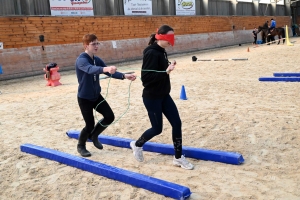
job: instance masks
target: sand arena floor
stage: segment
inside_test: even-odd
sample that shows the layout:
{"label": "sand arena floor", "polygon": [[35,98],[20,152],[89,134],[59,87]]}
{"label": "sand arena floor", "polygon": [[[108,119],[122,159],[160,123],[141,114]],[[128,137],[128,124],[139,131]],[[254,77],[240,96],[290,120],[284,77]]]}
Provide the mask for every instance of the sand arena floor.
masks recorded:
{"label": "sand arena floor", "polygon": [[[183,145],[193,147],[235,152],[241,153],[246,161],[241,165],[233,165],[215,162],[189,159],[195,166],[195,170],[190,171],[172,166],[172,156],[144,152],[145,162],[139,163],[135,160],[130,149],[125,149],[104,145],[102,152],[89,143],[87,147],[93,155],[89,159],[147,175],[189,187],[192,193],[190,200],[215,199],[284,199],[295,200],[300,198],[300,82],[261,82],[257,79],[262,76],[272,76],[274,72],[300,72],[300,38],[290,38],[294,46],[279,45],[261,46],[254,48],[251,44],[169,56],[170,60],[177,59],[177,67],[171,74],[172,89],[171,94],[179,110],[182,122]],[[0,124],[2,140],[0,147],[0,199],[70,199],[74,200],[85,199],[147,199],[155,200],[168,198],[158,194],[45,159],[21,152],[20,145],[29,143],[54,149],[74,155],[78,155],[76,148],[77,141],[66,136],[65,131],[72,129],[80,130],[84,124],[77,102],[77,79],[74,71],[61,72],[61,87],[47,87],[43,76],[38,76],[0,82],[0,112],[1,119]],[[130,85],[128,80],[104,79],[101,83],[103,94],[108,92],[107,101],[113,109],[117,118],[126,112],[122,118],[104,131],[105,135],[136,139],[150,126],[141,98],[142,88],[139,78]],[[163,133],[150,141],[171,144],[171,126],[164,117]],[[134,71],[140,77],[141,61],[116,64],[118,70],[123,72]],[[196,56],[200,59],[233,58],[248,58],[248,61],[192,62],[192,56]],[[184,101],[179,99],[182,85],[184,84],[188,100]],[[130,87],[130,106],[127,112],[129,85]],[[250,52],[246,52],[249,46]]]}

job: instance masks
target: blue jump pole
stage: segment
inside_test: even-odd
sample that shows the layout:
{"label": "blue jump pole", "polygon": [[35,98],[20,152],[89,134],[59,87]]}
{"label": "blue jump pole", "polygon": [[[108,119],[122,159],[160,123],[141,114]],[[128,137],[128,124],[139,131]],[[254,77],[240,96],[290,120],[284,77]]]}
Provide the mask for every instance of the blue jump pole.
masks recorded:
{"label": "blue jump pole", "polygon": [[27,153],[48,159],[80,169],[86,171],[131,185],[145,189],[171,198],[183,200],[188,198],[191,194],[190,189],[184,186],[162,180],[152,177],[130,171],[119,168],[90,160],[62,152],[47,148],[30,144],[25,144],[21,145],[21,151]]}
{"label": "blue jump pole", "polygon": [[260,76],[259,81],[263,81],[278,82],[300,82],[300,77],[261,77]]}
{"label": "blue jump pole", "polygon": [[[0,65],[0,74],[3,74],[2,65]],[[1,90],[0,93],[1,94],[2,94]]]}
{"label": "blue jump pole", "polygon": [[[232,152],[227,152],[215,150],[210,150],[198,148],[188,147],[183,147],[183,154],[187,157],[203,160],[206,160],[231,164],[238,165],[244,162],[243,156],[240,154]],[[143,150],[153,152],[170,155],[174,155],[174,149],[173,145],[150,142],[144,143]],[[125,148],[130,148],[131,139],[121,138],[120,137],[108,136],[101,134],[98,138],[102,144],[105,144]],[[71,138],[78,139],[80,132],[75,130],[69,130],[66,134]]]}
{"label": "blue jump pole", "polygon": [[274,75],[272,76],[277,77],[300,77],[300,73],[286,72],[281,72],[283,73],[277,72],[272,74]]}

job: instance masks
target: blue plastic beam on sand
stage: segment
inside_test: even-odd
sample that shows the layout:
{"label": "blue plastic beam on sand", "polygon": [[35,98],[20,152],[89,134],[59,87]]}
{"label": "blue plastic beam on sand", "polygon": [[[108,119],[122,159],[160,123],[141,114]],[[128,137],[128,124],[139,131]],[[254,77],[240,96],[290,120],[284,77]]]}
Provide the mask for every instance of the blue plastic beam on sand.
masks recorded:
{"label": "blue plastic beam on sand", "polygon": [[[187,157],[196,159],[213,161],[218,162],[237,165],[242,164],[244,161],[243,156],[240,154],[232,152],[228,152],[213,150],[209,150],[200,148],[188,147],[183,147],[183,154]],[[174,149],[173,145],[150,142],[144,143],[143,150],[153,152],[170,155],[174,155]],[[126,148],[130,148],[131,139],[121,138],[120,137],[108,136],[101,134],[98,138],[102,144],[105,144],[120,147]],[[71,138],[78,139],[80,132],[75,130],[69,130],[66,134]]]}
{"label": "blue plastic beam on sand", "polygon": [[260,76],[259,81],[265,81],[280,82],[300,82],[300,77],[261,77]]}
{"label": "blue plastic beam on sand", "polygon": [[300,73],[285,72],[279,73],[281,72],[277,72],[272,74],[274,75],[272,76],[277,77],[300,77]]}
{"label": "blue plastic beam on sand", "polygon": [[184,186],[162,180],[152,177],[130,171],[115,167],[76,156],[62,152],[47,148],[30,144],[24,144],[20,147],[22,152],[24,152],[38,156],[44,158],[52,160],[86,171],[102,176],[119,181],[125,183],[148,190],[171,198],[183,200],[188,198],[191,194],[190,189]]}

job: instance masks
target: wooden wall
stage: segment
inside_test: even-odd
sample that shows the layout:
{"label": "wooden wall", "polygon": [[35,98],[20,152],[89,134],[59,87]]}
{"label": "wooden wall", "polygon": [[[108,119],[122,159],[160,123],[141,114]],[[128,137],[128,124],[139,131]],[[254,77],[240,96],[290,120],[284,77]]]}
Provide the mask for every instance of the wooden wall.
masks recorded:
{"label": "wooden wall", "polygon": [[[173,27],[176,35],[180,35],[206,33],[232,31],[234,26],[236,30],[248,30],[263,24],[266,20],[270,20],[271,16],[183,16],[116,16],[94,17],[53,17],[0,17],[0,42],[4,42],[4,49],[14,48],[38,46],[42,45],[39,40],[39,35],[44,35],[45,41],[43,45],[49,45],[68,44],[81,42],[82,36],[87,33],[95,33],[100,41],[140,38],[146,38],[158,28],[161,24],[167,24]],[[290,26],[290,17],[285,16],[272,17],[277,20],[277,26],[281,27],[286,25]]]}
{"label": "wooden wall", "polygon": [[[4,49],[0,50],[0,66],[1,64],[4,72],[0,76],[0,81],[28,76],[39,75],[43,78],[43,69],[49,62],[56,62],[60,68],[60,71],[74,69],[74,63],[79,54],[84,50],[81,41],[82,36],[87,33],[96,33],[100,41],[100,45],[98,55],[108,64],[132,60],[141,59],[143,50],[147,45],[151,33],[155,32],[158,27],[163,24],[170,24],[175,30],[175,47],[168,49],[168,53],[181,53],[227,46],[253,42],[252,29],[256,26],[262,25],[266,20],[270,20],[271,17],[252,17],[254,16],[242,17],[235,16],[227,17],[216,16],[176,17],[172,16],[164,17],[123,17],[116,16],[112,17],[8,17],[0,17],[0,42],[4,42]],[[290,17],[276,17],[278,26],[290,25]],[[42,45],[39,41],[39,35],[44,35],[45,41]],[[113,42],[115,42],[117,47],[114,47]],[[44,49],[40,46],[44,45]]]}

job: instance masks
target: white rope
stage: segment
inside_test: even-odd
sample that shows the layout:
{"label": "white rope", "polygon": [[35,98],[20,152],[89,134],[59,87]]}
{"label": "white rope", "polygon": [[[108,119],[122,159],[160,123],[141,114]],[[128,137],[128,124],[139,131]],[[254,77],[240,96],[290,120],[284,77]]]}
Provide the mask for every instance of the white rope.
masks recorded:
{"label": "white rope", "polygon": [[[270,44],[274,42],[279,41],[287,38],[282,38],[277,40],[276,40],[268,42],[269,43],[262,43],[265,44]],[[257,45],[258,45],[258,44],[257,43]]]}
{"label": "white rope", "polygon": [[197,61],[232,61],[230,60],[235,61],[241,61],[248,60],[248,58],[229,58],[227,59],[197,59]]}

